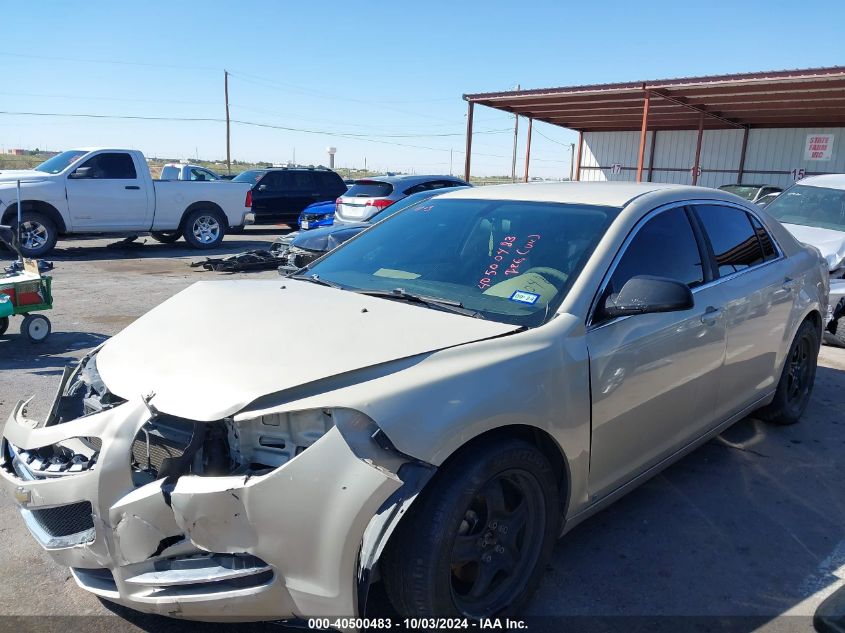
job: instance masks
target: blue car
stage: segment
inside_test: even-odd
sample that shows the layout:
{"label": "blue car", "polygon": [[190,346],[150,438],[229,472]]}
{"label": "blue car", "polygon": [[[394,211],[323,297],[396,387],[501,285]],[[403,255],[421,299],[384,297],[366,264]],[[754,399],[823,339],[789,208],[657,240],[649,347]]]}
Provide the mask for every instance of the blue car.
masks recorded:
{"label": "blue car", "polygon": [[333,200],[310,204],[302,211],[299,218],[299,226],[301,230],[308,230],[332,225],[334,221],[335,208],[336,202]]}

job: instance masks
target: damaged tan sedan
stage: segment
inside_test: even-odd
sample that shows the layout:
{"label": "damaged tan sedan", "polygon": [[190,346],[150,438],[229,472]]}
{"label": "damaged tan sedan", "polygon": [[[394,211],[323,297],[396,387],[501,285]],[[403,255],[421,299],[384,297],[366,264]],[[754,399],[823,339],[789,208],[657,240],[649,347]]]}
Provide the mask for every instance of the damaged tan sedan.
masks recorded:
{"label": "damaged tan sedan", "polygon": [[33,536],[88,592],[141,611],[202,620],[247,620],[365,615],[370,585],[381,581],[394,608],[403,616],[459,616],[475,618],[514,612],[528,600],[557,537],[749,412],[781,425],[798,421],[810,398],[827,294],[827,271],[818,251],[801,245],[759,208],[712,189],[657,185],[573,183],[487,187],[453,192],[402,210],[291,277],[275,280],[200,282],[160,305],[65,372],[49,416],[33,421],[21,402],[5,425],[0,472]]}

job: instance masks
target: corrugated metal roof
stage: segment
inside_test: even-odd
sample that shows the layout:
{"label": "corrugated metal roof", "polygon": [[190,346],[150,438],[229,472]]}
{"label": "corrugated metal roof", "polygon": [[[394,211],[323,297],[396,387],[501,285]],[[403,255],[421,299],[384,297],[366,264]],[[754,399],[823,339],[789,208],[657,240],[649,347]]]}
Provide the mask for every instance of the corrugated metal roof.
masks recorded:
{"label": "corrugated metal roof", "polygon": [[695,77],[471,94],[463,95],[467,101],[577,130],[611,131],[637,130],[641,127],[644,96],[650,94],[649,129],[694,129],[698,127],[701,114],[705,114],[704,128],[723,129],[734,127],[788,127],[833,126],[845,124],[845,66]]}

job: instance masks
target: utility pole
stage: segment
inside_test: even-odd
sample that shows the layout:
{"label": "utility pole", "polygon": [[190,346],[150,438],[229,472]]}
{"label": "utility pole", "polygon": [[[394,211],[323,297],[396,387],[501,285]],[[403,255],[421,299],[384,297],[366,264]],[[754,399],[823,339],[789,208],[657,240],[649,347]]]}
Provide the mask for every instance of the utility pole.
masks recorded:
{"label": "utility pole", "polygon": [[[512,167],[512,182],[516,182],[516,169],[517,153],[518,131],[519,116],[515,114],[514,141],[513,142]],[[518,84],[515,90],[520,91],[520,84]]]}
{"label": "utility pole", "polygon": [[230,118],[229,107],[228,84],[228,78],[229,74],[227,70],[224,69],[224,89],[225,103],[226,125],[226,152],[227,174],[231,174],[231,164],[230,141]]}
{"label": "utility pole", "polygon": [[575,160],[575,143],[570,143],[571,156],[570,157],[570,173],[569,180],[572,181],[574,177],[573,173]]}
{"label": "utility pole", "polygon": [[452,163],[453,155],[453,150],[454,149],[450,148],[450,166],[449,175],[452,176],[453,174],[453,161]]}

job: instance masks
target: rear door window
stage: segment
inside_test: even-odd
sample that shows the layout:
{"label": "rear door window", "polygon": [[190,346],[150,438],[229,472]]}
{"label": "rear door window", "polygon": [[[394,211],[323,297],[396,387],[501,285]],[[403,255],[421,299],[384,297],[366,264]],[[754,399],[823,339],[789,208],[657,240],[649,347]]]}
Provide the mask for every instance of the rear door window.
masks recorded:
{"label": "rear door window", "polygon": [[390,195],[393,191],[393,186],[389,183],[380,181],[366,180],[358,180],[352,186],[344,195],[347,197],[385,197]]}
{"label": "rear door window", "polygon": [[636,275],[651,275],[673,279],[686,284],[692,288],[702,284],[704,280],[702,258],[689,220],[684,208],[674,208],[660,213],[648,221],[635,235],[619,261],[611,277],[609,288],[611,294],[618,293],[627,281]]}
{"label": "rear door window", "polygon": [[346,186],[340,176],[333,172],[321,172],[317,174],[321,187],[321,193],[328,195],[335,196],[343,194],[346,190]]}
{"label": "rear door window", "polygon": [[777,258],[777,251],[772,238],[768,232],[758,219],[752,215],[749,215],[756,234],[763,250],[765,260],[768,261]]}
{"label": "rear door window", "polygon": [[268,172],[261,179],[258,184],[259,191],[267,191],[276,192],[284,190],[288,184],[285,177],[287,174],[283,172]]}
{"label": "rear door window", "polygon": [[765,259],[763,249],[747,213],[740,209],[718,205],[698,205],[695,209],[712,247],[720,277],[725,276],[762,263]]}

